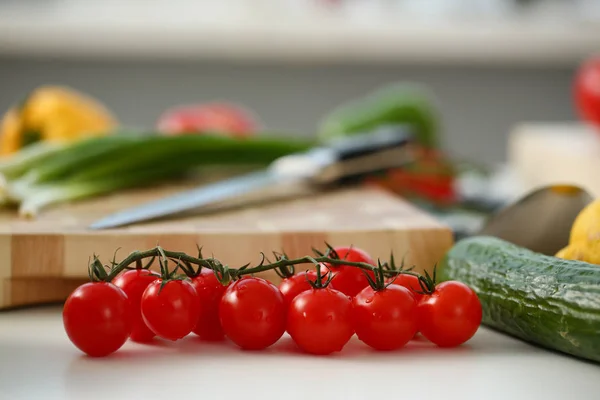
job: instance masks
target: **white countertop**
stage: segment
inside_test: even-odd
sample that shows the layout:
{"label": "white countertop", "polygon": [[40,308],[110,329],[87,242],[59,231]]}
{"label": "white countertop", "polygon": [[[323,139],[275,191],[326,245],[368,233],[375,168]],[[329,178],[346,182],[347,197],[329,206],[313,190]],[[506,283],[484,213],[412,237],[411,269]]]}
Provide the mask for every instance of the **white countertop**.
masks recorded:
{"label": "white countertop", "polygon": [[0,3],[0,55],[47,57],[76,57],[110,59],[149,58],[199,60],[221,59],[243,61],[374,63],[448,63],[540,65],[547,67],[555,65],[570,67],[600,47],[600,7],[591,5],[573,12],[573,2],[560,9],[541,14],[516,14],[501,2],[488,3],[501,5],[480,9],[467,3],[446,0],[433,2],[406,1],[350,1],[335,11],[316,7],[317,1],[250,0],[141,2],[134,0],[55,0],[40,2],[9,0]]}
{"label": "white countertop", "polygon": [[468,344],[457,349],[441,350],[423,341],[414,341],[401,351],[379,353],[370,350],[354,338],[338,356],[316,357],[299,353],[288,336],[265,352],[244,352],[229,344],[204,344],[191,336],[177,343],[158,342],[151,347],[129,343],[111,357],[100,359],[91,359],[81,355],[68,340],[63,330],[59,307],[43,307],[31,309],[0,312],[0,399],[10,400],[63,399],[143,400],[160,399],[311,399],[462,399],[511,399],[557,399],[597,400],[600,392],[600,366],[544,350],[482,328]]}

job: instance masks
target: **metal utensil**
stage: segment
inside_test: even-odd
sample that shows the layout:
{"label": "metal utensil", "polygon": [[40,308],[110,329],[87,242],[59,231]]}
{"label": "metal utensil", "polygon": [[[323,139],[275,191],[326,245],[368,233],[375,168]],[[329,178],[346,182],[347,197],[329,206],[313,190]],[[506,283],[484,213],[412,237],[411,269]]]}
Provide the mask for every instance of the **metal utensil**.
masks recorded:
{"label": "metal utensil", "polygon": [[575,219],[581,210],[594,199],[586,190],[578,186],[567,184],[557,184],[541,187],[529,193],[513,203],[501,209],[489,218],[477,234],[482,235],[494,236],[515,244],[546,255],[553,255],[568,244],[571,227]]}
{"label": "metal utensil", "polygon": [[315,148],[303,153],[289,155],[275,160],[267,169],[201,187],[172,196],[118,212],[93,223],[90,229],[106,229],[178,214],[191,211],[212,211],[219,209],[313,193],[331,187],[355,182],[363,176],[403,166],[413,161],[410,127],[397,125],[382,127],[365,135],[356,135],[332,142],[329,146]]}

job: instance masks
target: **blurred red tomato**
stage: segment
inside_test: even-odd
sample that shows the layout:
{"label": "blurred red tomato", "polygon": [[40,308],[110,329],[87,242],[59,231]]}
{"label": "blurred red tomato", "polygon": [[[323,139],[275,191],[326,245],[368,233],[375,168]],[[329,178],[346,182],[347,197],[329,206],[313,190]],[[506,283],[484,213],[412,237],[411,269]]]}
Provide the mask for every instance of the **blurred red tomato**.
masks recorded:
{"label": "blurred red tomato", "polygon": [[575,78],[574,89],[575,101],[578,112],[581,118],[586,121],[594,124],[600,126],[600,55],[591,58],[584,62],[578,70]]}
{"label": "blurred red tomato", "polygon": [[457,195],[455,187],[455,176],[454,165],[440,150],[432,149],[420,148],[416,154],[416,161],[411,165],[389,171],[385,176],[377,177],[369,180],[368,183],[380,186],[397,194],[410,198],[418,198],[426,200],[439,205],[450,205],[457,201]]}
{"label": "blurred red tomato", "polygon": [[168,110],[161,115],[157,123],[157,129],[161,132],[168,134],[181,134],[206,132],[227,134],[236,137],[244,137],[249,136],[256,131],[258,124],[249,110],[245,109],[240,106],[228,103],[215,103],[194,104],[176,107]]}

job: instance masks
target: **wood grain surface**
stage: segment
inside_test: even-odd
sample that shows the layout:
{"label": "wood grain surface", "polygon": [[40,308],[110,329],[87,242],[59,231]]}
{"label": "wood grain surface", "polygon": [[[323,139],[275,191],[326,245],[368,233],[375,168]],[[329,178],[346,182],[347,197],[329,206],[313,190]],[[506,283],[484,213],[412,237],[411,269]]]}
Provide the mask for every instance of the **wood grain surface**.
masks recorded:
{"label": "wood grain surface", "polygon": [[[117,259],[122,259],[135,250],[145,250],[158,245],[170,250],[195,253],[197,244],[203,247],[205,255],[212,255],[231,266],[238,267],[249,262],[260,262],[260,252],[285,251],[291,258],[311,254],[311,247],[325,249],[325,241],[333,245],[353,245],[368,251],[372,256],[387,260],[392,251],[397,258],[404,256],[410,265],[416,264],[416,270],[431,269],[453,243],[451,229],[396,196],[375,188],[348,188],[297,199],[203,215],[199,214],[108,230],[92,231],[87,228],[91,222],[112,212],[164,196],[186,188],[178,185],[145,190],[136,190],[50,209],[34,220],[19,219],[14,211],[6,210],[0,214],[0,278],[5,282],[0,287],[0,307],[5,307],[63,300],[80,283],[87,278],[88,259],[94,254],[99,255],[104,263],[108,263],[118,248]],[[262,275],[276,282],[280,279],[271,271]]]}

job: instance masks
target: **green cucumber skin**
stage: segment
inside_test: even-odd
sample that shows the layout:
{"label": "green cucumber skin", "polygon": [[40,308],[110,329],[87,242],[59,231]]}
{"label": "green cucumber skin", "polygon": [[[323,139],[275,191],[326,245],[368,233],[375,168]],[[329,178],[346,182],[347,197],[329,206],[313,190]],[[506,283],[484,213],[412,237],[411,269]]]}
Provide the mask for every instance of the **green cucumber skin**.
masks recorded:
{"label": "green cucumber skin", "polygon": [[470,286],[479,296],[483,309],[483,324],[526,341],[584,359],[600,362],[600,266],[542,255],[493,237],[478,236],[461,240],[449,251],[440,265],[439,274],[441,281],[458,280]]}

